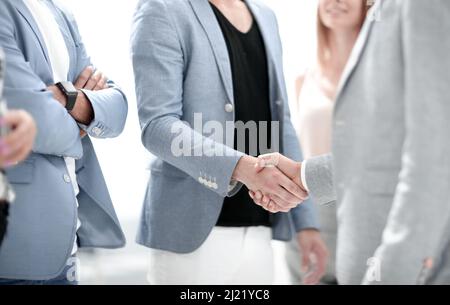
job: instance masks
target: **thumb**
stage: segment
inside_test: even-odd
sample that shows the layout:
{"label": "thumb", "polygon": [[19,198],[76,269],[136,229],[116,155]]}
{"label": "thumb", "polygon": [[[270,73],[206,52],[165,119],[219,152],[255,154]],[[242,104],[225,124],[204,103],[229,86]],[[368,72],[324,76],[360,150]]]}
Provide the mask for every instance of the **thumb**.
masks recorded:
{"label": "thumb", "polygon": [[267,164],[265,160],[263,159],[258,159],[257,163],[255,164],[255,168],[258,174],[259,173],[262,171],[263,171]]}
{"label": "thumb", "polygon": [[297,167],[296,166],[298,163],[282,155],[278,155],[278,163],[277,167],[287,176],[292,179],[296,178],[300,173],[297,171]]}

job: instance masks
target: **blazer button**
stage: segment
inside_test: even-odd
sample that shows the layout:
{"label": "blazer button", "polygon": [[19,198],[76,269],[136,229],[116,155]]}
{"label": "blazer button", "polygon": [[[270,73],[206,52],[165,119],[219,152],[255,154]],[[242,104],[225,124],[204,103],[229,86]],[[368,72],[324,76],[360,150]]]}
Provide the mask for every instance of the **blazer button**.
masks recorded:
{"label": "blazer button", "polygon": [[66,183],[71,183],[71,179],[69,175],[68,174],[64,174],[63,178]]}
{"label": "blazer button", "polygon": [[96,136],[100,136],[102,132],[103,131],[99,128],[98,127],[94,127],[92,130],[92,131]]}
{"label": "blazer button", "polygon": [[225,111],[228,113],[232,113],[234,111],[234,107],[233,104],[229,103],[225,105]]}

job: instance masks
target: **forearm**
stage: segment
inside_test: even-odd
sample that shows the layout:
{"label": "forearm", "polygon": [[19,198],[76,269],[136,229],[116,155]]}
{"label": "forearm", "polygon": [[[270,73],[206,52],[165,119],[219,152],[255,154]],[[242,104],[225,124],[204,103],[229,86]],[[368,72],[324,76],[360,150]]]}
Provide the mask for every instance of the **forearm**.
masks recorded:
{"label": "forearm", "polygon": [[9,108],[23,110],[27,111],[35,120],[38,132],[34,143],[33,150],[36,153],[59,156],[78,158],[82,158],[82,148],[79,128],[76,122],[58,102],[54,100],[49,92],[35,92],[25,89],[14,89],[7,87],[5,91],[5,95],[9,102]]}
{"label": "forearm", "polygon": [[236,151],[229,147],[204,136],[196,132],[175,117],[171,116],[167,116],[154,120],[143,128],[142,139],[144,146],[153,154],[168,163],[181,170],[199,182],[205,181],[211,181],[213,185],[204,185],[213,191],[224,197],[230,194],[230,184],[233,180],[233,174],[237,165],[244,154]]}
{"label": "forearm", "polygon": [[111,88],[97,91],[82,90],[92,108],[91,107],[93,116],[91,121],[87,126],[85,130],[90,136],[97,138],[113,138],[118,136],[123,132],[125,125],[128,112],[128,105],[127,100],[123,92],[115,86]]}

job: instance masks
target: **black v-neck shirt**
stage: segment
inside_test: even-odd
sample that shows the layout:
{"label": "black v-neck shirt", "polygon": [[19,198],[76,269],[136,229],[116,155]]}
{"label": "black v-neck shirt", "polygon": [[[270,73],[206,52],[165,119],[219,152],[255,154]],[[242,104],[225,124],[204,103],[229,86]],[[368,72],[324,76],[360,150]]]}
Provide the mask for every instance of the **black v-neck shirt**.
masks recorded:
{"label": "black v-neck shirt", "polygon": [[[246,33],[240,32],[215,6],[211,4],[224,36],[228,50],[232,72],[235,113],[235,121],[247,122],[254,121],[259,127],[259,122],[267,122],[269,127],[263,136],[268,139],[267,143],[271,143],[270,125],[271,119],[271,114],[269,94],[269,83],[267,57],[264,42],[259,27],[254,19],[251,29]],[[254,204],[248,194],[248,190],[244,185],[239,193],[230,198],[225,198],[223,207],[217,225],[224,227],[236,227],[271,226],[270,214],[262,208]],[[259,135],[261,131],[258,126],[258,151],[250,147],[249,134],[246,134],[245,149],[244,153],[256,156],[262,154],[259,150]],[[235,149],[239,149],[237,143],[237,134],[235,131]]]}

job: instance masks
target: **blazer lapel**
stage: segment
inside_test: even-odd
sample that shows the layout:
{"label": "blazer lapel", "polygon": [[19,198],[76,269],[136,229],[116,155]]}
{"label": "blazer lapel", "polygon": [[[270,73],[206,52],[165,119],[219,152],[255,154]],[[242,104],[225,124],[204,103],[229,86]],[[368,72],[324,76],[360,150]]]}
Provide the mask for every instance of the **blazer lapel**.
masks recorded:
{"label": "blazer lapel", "polygon": [[42,51],[47,62],[49,66],[51,66],[49,58],[47,49],[45,45],[44,40],[34,19],[31,13],[28,9],[23,1],[15,1],[11,2],[13,3],[20,14],[27,22],[29,25],[31,29],[36,36],[40,45]]}
{"label": "blazer lapel", "polygon": [[205,31],[216,59],[217,64],[229,99],[232,104],[234,102],[232,75],[230,60],[227,47],[221,28],[217,21],[213,11],[209,4],[208,0],[189,0],[194,11],[204,30]]}
{"label": "blazer lapel", "polygon": [[376,19],[376,15],[381,7],[381,1],[377,0],[369,12],[365,22],[362,28],[359,36],[356,42],[350,57],[344,70],[337,90],[336,107],[340,101],[340,96],[343,89],[349,80],[352,74],[360,60],[364,50],[369,38],[371,30]]}

